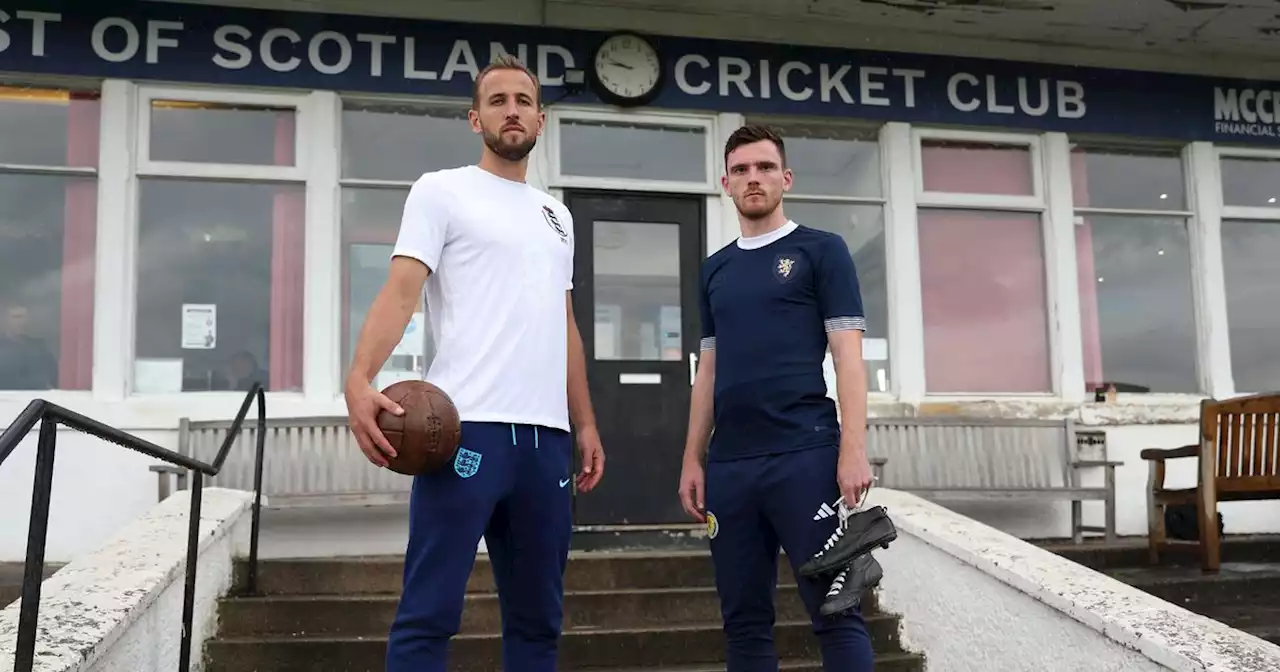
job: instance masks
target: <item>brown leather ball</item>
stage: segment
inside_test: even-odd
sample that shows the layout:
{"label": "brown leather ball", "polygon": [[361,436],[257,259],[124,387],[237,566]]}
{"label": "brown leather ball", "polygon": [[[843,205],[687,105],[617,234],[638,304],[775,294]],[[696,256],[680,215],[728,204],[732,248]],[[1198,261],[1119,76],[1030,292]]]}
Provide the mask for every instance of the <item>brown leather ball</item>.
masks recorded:
{"label": "brown leather ball", "polygon": [[388,459],[389,468],[398,473],[413,476],[435,472],[449,464],[454,458],[459,446],[461,429],[458,411],[451,399],[443,390],[427,381],[398,381],[381,392],[402,408],[405,414],[397,416],[383,409],[377,416],[377,425],[398,455]]}

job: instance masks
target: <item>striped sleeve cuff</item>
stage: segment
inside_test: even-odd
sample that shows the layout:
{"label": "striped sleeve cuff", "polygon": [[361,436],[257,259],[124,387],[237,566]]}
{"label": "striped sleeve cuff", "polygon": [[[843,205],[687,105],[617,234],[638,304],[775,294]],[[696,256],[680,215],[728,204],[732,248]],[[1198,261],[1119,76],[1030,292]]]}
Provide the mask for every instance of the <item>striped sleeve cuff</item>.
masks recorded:
{"label": "striped sleeve cuff", "polygon": [[716,340],[714,336],[702,338],[700,342],[700,350],[706,351],[707,350],[715,350]]}
{"label": "striped sleeve cuff", "polygon": [[834,317],[826,319],[824,323],[825,331],[829,333],[836,331],[853,330],[866,331],[866,318],[862,316],[845,316],[843,317]]}

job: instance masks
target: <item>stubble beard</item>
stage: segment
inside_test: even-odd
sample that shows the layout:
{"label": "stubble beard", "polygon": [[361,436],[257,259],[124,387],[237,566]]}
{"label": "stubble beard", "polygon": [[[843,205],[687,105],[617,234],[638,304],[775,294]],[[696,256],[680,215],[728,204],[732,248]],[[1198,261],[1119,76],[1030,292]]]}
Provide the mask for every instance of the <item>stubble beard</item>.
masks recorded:
{"label": "stubble beard", "polygon": [[741,202],[734,202],[740,215],[750,221],[758,221],[766,219],[774,213],[781,203],[781,198],[768,202],[761,206],[745,206],[745,196]]}
{"label": "stubble beard", "polygon": [[501,137],[501,133],[496,134],[485,132],[483,136],[485,144],[494,154],[507,161],[516,162],[523,160],[533,149],[537,141],[537,136],[531,136],[523,142],[517,143],[504,143]]}

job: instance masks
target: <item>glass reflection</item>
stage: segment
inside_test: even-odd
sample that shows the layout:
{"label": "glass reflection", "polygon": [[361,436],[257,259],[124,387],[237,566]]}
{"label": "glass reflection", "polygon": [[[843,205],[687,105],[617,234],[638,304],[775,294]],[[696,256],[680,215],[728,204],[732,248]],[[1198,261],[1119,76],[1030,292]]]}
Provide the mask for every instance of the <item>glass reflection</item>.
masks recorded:
{"label": "glass reflection", "polygon": [[141,393],[248,389],[252,382],[263,382],[272,392],[301,389],[305,189],[299,185],[290,185],[146,179],[140,185],[135,390]]}
{"label": "glass reflection", "polygon": [[1280,222],[1223,221],[1222,238],[1231,356],[1235,388],[1239,392],[1263,392],[1280,390],[1280,313],[1277,308],[1280,291],[1280,231]]}
{"label": "glass reflection", "polygon": [[873,392],[890,392],[891,360],[888,343],[887,266],[885,251],[883,208],[877,205],[862,205],[786,200],[783,206],[788,217],[799,224],[835,233],[843,238],[850,249],[858,277],[867,324],[863,347],[869,390]]}
{"label": "glass reflection", "polygon": [[291,108],[278,108],[244,105],[186,101],[154,100],[151,107],[150,159],[158,161],[193,162],[273,166],[295,166],[296,112]]}
{"label": "glass reflection", "polygon": [[707,181],[706,148],[706,135],[703,128],[613,123],[566,119],[559,123],[560,147],[560,172],[565,175],[652,180],[702,182]]}
{"label": "glass reflection", "polygon": [[477,138],[471,129],[465,107],[346,101],[342,115],[342,177],[356,179],[412,181],[427,172],[473,164],[479,157]]}
{"label": "glass reflection", "polygon": [[1092,391],[1115,384],[1119,392],[1192,393],[1198,391],[1196,360],[1197,349],[1189,238],[1185,219],[1139,216],[1089,215],[1077,229],[1078,268],[1086,389]]}
{"label": "glass reflection", "polygon": [[679,224],[619,222],[598,220],[593,223],[593,246],[595,318],[595,360],[680,361],[683,357],[681,306]]}

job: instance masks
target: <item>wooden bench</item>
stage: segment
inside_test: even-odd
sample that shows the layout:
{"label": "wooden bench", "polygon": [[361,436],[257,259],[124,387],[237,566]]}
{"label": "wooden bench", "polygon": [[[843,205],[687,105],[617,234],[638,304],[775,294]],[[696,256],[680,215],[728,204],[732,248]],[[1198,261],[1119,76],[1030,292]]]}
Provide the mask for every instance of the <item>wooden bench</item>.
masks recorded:
{"label": "wooden bench", "polygon": [[[1148,539],[1150,563],[1157,564],[1161,547],[1181,543],[1199,545],[1202,569],[1207,572],[1217,572],[1220,567],[1220,542],[1217,515],[1217,502],[1237,501],[1280,500],[1280,393],[1268,393],[1223,401],[1206,400],[1201,403],[1199,443],[1172,449],[1146,449],[1140,452],[1140,458],[1149,462],[1148,503]],[[1165,512],[1167,506],[1196,504],[1198,539],[1191,541],[1171,541],[1166,539]],[[1186,457],[1197,458],[1197,485],[1190,488],[1165,488],[1166,461]]]}
{"label": "wooden bench", "polygon": [[[887,460],[881,485],[939,501],[1003,501],[1008,500],[1071,501],[1072,541],[1081,543],[1084,532],[1102,532],[1108,541],[1115,539],[1115,467],[1123,463],[1106,460],[1104,433],[1079,431],[1072,420],[1025,420],[955,417],[907,417],[899,418],[873,418],[868,421],[867,454]],[[1082,503],[1087,500],[1101,500],[1105,507],[1105,525],[1101,527],[1083,525]],[[1081,486],[1080,471],[1087,468],[1104,468],[1104,484],[1099,487]]]}
{"label": "wooden bench", "polygon": [[[353,504],[364,505],[407,502],[412,483],[412,478],[370,464],[358,447],[348,427],[346,415],[298,418],[267,418],[262,489],[263,500],[274,507]],[[206,481],[206,486],[252,491],[254,487],[254,463],[257,429],[255,423],[246,423],[230,451],[220,475]],[[232,420],[193,421],[183,418],[178,427],[178,453],[212,462],[232,425]],[[151,467],[160,479],[159,495],[162,500],[171,492],[170,477],[176,477],[178,490],[186,487],[186,472],[164,465]]]}

